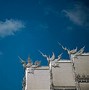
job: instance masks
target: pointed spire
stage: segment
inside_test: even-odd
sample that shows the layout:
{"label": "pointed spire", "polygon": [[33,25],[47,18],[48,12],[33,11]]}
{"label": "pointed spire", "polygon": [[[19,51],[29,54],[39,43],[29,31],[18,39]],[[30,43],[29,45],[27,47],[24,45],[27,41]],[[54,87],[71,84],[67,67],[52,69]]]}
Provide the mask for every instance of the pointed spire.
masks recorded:
{"label": "pointed spire", "polygon": [[31,63],[31,60],[29,55],[28,58],[28,63]]}
{"label": "pointed spire", "polygon": [[31,61],[30,56],[28,56],[28,62],[26,66],[28,68],[32,66],[32,62]]}

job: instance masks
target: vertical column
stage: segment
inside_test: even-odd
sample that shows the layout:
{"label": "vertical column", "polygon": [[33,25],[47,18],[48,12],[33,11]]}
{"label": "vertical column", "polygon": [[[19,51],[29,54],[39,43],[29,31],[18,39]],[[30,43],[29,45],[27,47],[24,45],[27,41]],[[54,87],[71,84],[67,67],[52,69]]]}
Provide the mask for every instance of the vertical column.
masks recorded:
{"label": "vertical column", "polygon": [[77,90],[80,90],[80,87],[78,81],[76,79],[76,75],[74,63],[74,58],[76,58],[72,53],[70,57],[72,63],[72,67],[74,74],[75,81],[76,87]]}
{"label": "vertical column", "polygon": [[53,87],[53,80],[52,69],[52,63],[51,60],[49,64],[50,76],[50,90],[54,90]]}

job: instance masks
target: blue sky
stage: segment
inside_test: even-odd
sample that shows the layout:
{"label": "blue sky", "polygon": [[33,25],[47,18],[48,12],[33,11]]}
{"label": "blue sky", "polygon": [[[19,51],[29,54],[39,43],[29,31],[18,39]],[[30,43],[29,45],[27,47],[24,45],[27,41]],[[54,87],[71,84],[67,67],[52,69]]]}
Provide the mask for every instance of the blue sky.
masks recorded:
{"label": "blue sky", "polygon": [[46,54],[51,55],[53,51],[54,52],[55,52],[56,57],[61,53],[63,52],[62,58],[68,58],[68,57],[67,53],[63,51],[61,47],[58,44],[58,42],[70,49],[74,49],[77,45],[78,49],[79,49],[85,46],[85,52],[89,52],[89,38],[88,40],[89,34],[89,4],[88,0],[0,0],[0,86],[1,90],[22,90],[21,81],[22,83],[22,78],[24,74],[23,69],[18,58],[18,56],[22,57],[23,59],[27,61],[27,58],[30,54],[32,61],[39,60],[41,60],[41,64],[43,65],[47,65],[47,61],[42,57],[38,51],[39,50],[40,50]]}

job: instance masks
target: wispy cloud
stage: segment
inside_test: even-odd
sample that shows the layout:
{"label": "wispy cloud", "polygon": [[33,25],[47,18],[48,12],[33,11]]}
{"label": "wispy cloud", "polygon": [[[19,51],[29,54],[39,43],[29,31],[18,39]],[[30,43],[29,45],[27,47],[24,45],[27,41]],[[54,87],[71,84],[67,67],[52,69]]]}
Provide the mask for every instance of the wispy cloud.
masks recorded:
{"label": "wispy cloud", "polygon": [[39,23],[36,27],[35,29],[42,31],[48,30],[48,25],[46,24]]}
{"label": "wispy cloud", "polygon": [[4,55],[3,54],[0,50],[0,55]]}
{"label": "wispy cloud", "polygon": [[12,35],[16,34],[14,33],[16,32],[20,30],[22,30],[20,29],[25,27],[25,25],[23,24],[24,23],[18,20],[10,19],[11,20],[6,19],[6,21],[0,21],[0,37],[4,37]]}
{"label": "wispy cloud", "polygon": [[44,31],[48,31],[48,27],[49,28],[47,23],[45,23],[37,21],[34,21],[30,22],[30,29],[33,31],[39,32],[42,31],[43,32]]}
{"label": "wispy cloud", "polygon": [[68,10],[63,10],[64,14],[65,12],[66,17],[68,17],[71,21],[77,25],[78,25],[82,26],[87,27],[89,28],[89,8],[85,6],[85,5],[81,3],[76,3],[78,4],[75,4],[73,8]]}
{"label": "wispy cloud", "polygon": [[45,15],[54,14],[56,16],[60,16],[60,12],[51,7],[45,7],[44,9],[44,13]]}

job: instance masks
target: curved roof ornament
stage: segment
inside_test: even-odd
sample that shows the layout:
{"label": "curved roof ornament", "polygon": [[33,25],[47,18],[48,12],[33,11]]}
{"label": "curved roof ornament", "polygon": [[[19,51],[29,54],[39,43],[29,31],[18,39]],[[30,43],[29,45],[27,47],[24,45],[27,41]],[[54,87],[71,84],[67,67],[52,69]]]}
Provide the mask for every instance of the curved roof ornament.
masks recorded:
{"label": "curved roof ornament", "polygon": [[54,52],[52,52],[52,56],[50,57],[50,61],[54,61],[55,60],[55,56]]}
{"label": "curved roof ornament", "polygon": [[47,59],[49,65],[50,62],[55,60],[55,56],[54,52],[52,52],[52,56],[51,57],[46,55],[47,54],[44,54],[40,51],[39,51],[42,56]]}
{"label": "curved roof ornament", "polygon": [[42,56],[47,59],[47,60],[49,64],[50,58],[50,56],[48,56],[45,54],[44,54],[40,51],[39,51]]}
{"label": "curved roof ornament", "polygon": [[34,63],[35,67],[39,67],[41,63],[41,61],[35,61]]}
{"label": "curved roof ornament", "polygon": [[52,67],[59,67],[59,65],[58,61],[60,61],[62,54],[62,53],[58,55],[58,57],[59,58],[55,59],[55,55],[53,51],[52,53],[52,56],[51,57],[46,55],[47,54],[44,54],[40,51],[39,51],[41,55],[47,59],[50,70]]}
{"label": "curved roof ornament", "polygon": [[59,67],[59,63],[58,63],[61,59],[61,57],[63,53],[59,54],[57,59],[55,59],[52,63],[52,67],[57,68],[55,67]]}
{"label": "curved roof ornament", "polygon": [[75,54],[77,51],[77,46],[76,48],[69,51],[70,54]]}
{"label": "curved roof ornament", "polygon": [[62,48],[63,50],[67,51],[69,55],[74,54],[77,52],[77,47],[74,49],[70,50],[65,47],[58,42],[58,43]]}
{"label": "curved roof ornament", "polygon": [[38,60],[33,63],[29,56],[28,57],[28,62],[26,66],[28,68],[36,68],[40,66],[41,62],[42,61],[38,61]]}
{"label": "curved roof ornament", "polygon": [[25,70],[26,68],[26,61],[22,59],[22,58],[18,56],[18,58],[19,58],[22,65]]}
{"label": "curved roof ornament", "polygon": [[60,54],[59,54],[57,59],[53,60],[57,62],[60,61],[61,58],[63,53],[62,53]]}
{"label": "curved roof ornament", "polygon": [[74,49],[70,50],[65,47],[58,42],[58,43],[62,48],[64,50],[68,52],[68,54],[74,56],[72,57],[77,57],[78,55],[82,55],[84,52],[85,46],[83,47],[78,51],[77,47]]}
{"label": "curved roof ornament", "polygon": [[82,55],[84,52],[85,46],[83,47],[78,51],[75,53],[75,56]]}
{"label": "curved roof ornament", "polygon": [[28,68],[36,68],[40,66],[41,61],[35,61],[34,64],[28,55],[28,60],[26,64],[26,61],[22,59],[22,58],[18,56],[18,58],[19,58],[21,63],[25,69]]}

